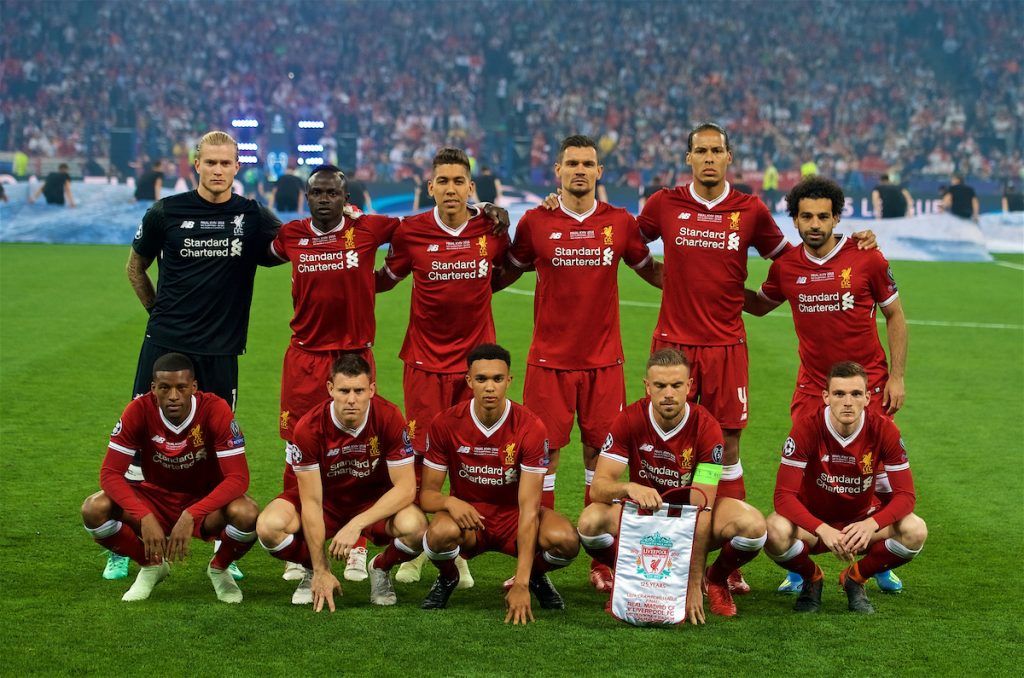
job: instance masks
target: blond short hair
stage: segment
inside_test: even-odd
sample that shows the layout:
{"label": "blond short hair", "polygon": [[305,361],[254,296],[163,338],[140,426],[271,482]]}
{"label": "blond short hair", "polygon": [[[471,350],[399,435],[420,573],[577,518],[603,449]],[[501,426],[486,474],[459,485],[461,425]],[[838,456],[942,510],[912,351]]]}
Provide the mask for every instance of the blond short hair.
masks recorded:
{"label": "blond short hair", "polygon": [[201,156],[202,149],[204,145],[217,146],[222,146],[229,145],[235,148],[236,161],[238,158],[238,148],[237,143],[233,137],[223,131],[215,130],[207,133],[201,138],[197,144],[196,149],[197,158]]}

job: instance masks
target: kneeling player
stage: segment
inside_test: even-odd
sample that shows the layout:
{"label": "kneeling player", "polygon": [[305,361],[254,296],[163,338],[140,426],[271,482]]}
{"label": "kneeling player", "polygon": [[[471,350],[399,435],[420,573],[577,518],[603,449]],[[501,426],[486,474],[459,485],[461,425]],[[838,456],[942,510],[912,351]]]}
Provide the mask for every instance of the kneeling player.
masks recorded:
{"label": "kneeling player", "polygon": [[[101,491],[86,499],[81,510],[85,527],[97,542],[117,554],[129,557],[142,566],[136,581],[122,597],[123,601],[147,600],[155,586],[169,575],[169,561],[182,560],[189,555],[191,538],[222,541],[206,571],[221,602],[240,603],[244,596],[226,568],[250,549],[256,538],[255,529],[259,508],[245,493],[249,483],[243,435],[227,402],[214,394],[198,392],[192,360],[181,354],[169,352],[154,362],[151,391],[129,403],[113,430],[100,475]],[[130,484],[123,475],[138,452],[146,481]]]}
{"label": "kneeling player", "polygon": [[391,567],[418,556],[427,520],[414,503],[416,488],[412,449],[406,436],[404,419],[396,406],[377,395],[368,361],[355,354],[344,354],[333,363],[327,389],[331,398],[310,410],[295,425],[293,442],[287,446],[292,473],[286,475],[284,491],[260,514],[256,529],[261,543],[275,558],[303,564],[307,571],[291,599],[294,604],[312,604],[318,613],[326,603],[332,613],[335,609],[333,594],[342,590],[325,554],[326,535],[331,534],[330,556],[344,563],[362,535],[379,545],[388,544],[387,549],[366,565],[370,581],[370,602],[379,605],[395,605],[396,597],[390,577]]}
{"label": "kneeling player", "polygon": [[[617,418],[600,454],[591,491],[592,502],[579,517],[579,534],[582,545],[593,558],[613,568],[621,506],[612,504],[612,500],[629,498],[645,509],[660,509],[665,492],[690,485],[703,491],[713,508],[709,520],[706,511],[699,514],[694,540],[687,599],[687,619],[695,624],[704,622],[702,583],[707,592],[713,614],[735,616],[736,608],[727,580],[731,572],[754,558],[765,543],[765,519],[757,509],[738,499],[723,497],[715,499],[722,469],[723,437],[719,423],[699,404],[685,402],[692,380],[686,355],[675,349],[662,349],[653,353],[648,361],[645,382],[647,397],[630,405]],[[704,572],[708,552],[721,548],[721,553],[713,565]],[[630,482],[618,480],[628,465]]]}
{"label": "kneeling player", "polygon": [[[863,588],[864,581],[879,572],[906,564],[920,552],[928,533],[924,521],[912,512],[915,504],[914,485],[903,441],[892,420],[866,409],[870,397],[865,369],[855,362],[839,362],[830,369],[824,394],[825,410],[796,421],[783,448],[775,492],[775,512],[768,519],[768,541],[765,552],[782,567],[803,577],[804,585],[793,609],[802,612],[817,612],[821,606],[823,571],[809,558],[812,554],[830,551],[840,560],[851,563],[838,577],[848,597],[849,610],[870,615],[874,610]],[[875,495],[877,476],[886,472],[894,495],[884,509]],[[859,553],[866,553],[862,559],[852,562]]]}
{"label": "kneeling player", "polygon": [[[487,551],[497,551],[517,558],[516,580],[506,596],[507,610],[505,621],[517,624],[533,620],[530,591],[536,595],[543,609],[564,609],[564,602],[545,573],[569,565],[579,551],[579,542],[570,521],[554,510],[541,507],[543,479],[547,469],[547,442],[544,424],[530,411],[505,397],[510,381],[510,354],[502,347],[486,343],[469,352],[467,380],[474,397],[435,416],[428,433],[422,478],[421,507],[434,515],[424,540],[424,550],[441,572],[421,606],[424,610],[444,608],[460,577],[453,560],[461,553],[468,558]],[[450,495],[440,493],[446,476],[450,475]]]}

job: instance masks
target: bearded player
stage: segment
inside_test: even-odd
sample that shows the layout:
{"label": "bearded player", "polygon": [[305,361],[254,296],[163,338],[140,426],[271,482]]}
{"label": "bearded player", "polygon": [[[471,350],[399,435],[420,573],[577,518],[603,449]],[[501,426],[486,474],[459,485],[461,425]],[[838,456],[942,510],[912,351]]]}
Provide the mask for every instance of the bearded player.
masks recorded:
{"label": "bearded player", "polygon": [[[717,496],[723,452],[723,435],[717,422],[702,405],[686,402],[692,379],[686,355],[675,349],[659,349],[648,359],[645,383],[647,396],[629,406],[617,417],[601,451],[591,491],[592,502],[579,517],[579,537],[584,548],[594,559],[614,568],[621,506],[612,502],[629,498],[645,509],[660,509],[665,493],[691,485],[701,490],[713,512],[699,512],[695,534],[687,597],[687,619],[694,624],[704,623],[702,588],[707,592],[712,613],[723,616],[735,616],[737,612],[728,583],[729,574],[755,557],[766,540],[764,517],[752,506],[734,498]],[[715,563],[705,571],[707,553],[722,549]],[[630,481],[622,482],[619,477],[628,469]]]}
{"label": "bearded player", "polygon": [[[184,354],[166,353],[153,361],[151,391],[131,401],[114,428],[100,474],[101,491],[86,499],[81,510],[86,531],[102,546],[141,565],[140,573],[121,600],[132,602],[148,599],[154,588],[170,574],[169,562],[187,559],[192,537],[221,541],[206,571],[220,602],[239,604],[244,596],[228,570],[230,564],[245,555],[254,543],[258,505],[245,494],[249,481],[244,438],[228,403],[216,395],[198,391],[193,362]],[[130,483],[124,475],[137,454],[146,480]]]}
{"label": "bearded player", "polygon": [[[486,551],[496,551],[516,558],[515,582],[506,594],[507,613],[504,621],[519,624],[534,620],[530,594],[536,595],[543,609],[564,609],[564,602],[545,573],[569,565],[578,553],[579,540],[567,518],[540,504],[547,461],[547,440],[543,423],[526,408],[507,399],[507,390],[511,380],[509,352],[497,345],[486,344],[474,348],[467,357],[468,373],[465,378],[473,398],[441,412],[431,423],[426,446],[420,500],[423,510],[435,514],[423,542],[425,553],[441,572],[421,606],[425,609],[444,609],[461,576],[453,562],[460,553],[470,558]],[[446,476],[450,479],[449,495],[441,492]]]}
{"label": "bearded player", "polygon": [[[747,290],[744,310],[754,315],[763,316],[786,301],[790,303],[799,345],[800,366],[791,406],[792,421],[817,413],[823,408],[820,393],[826,389],[826,376],[831,365],[842,359],[854,360],[866,369],[871,397],[867,406],[877,414],[892,417],[903,405],[905,394],[904,377],[907,354],[907,326],[894,277],[887,261],[878,250],[860,251],[847,236],[834,236],[846,198],[838,184],[821,177],[811,177],[797,184],[787,196],[788,210],[804,244],[775,259],[758,293]],[[903,589],[901,580],[893,573],[885,570],[874,577],[882,592],[895,593]],[[891,362],[889,366],[876,328],[876,309],[884,315]],[[875,492],[884,506],[892,495],[884,472],[878,478]],[[792,572],[778,589],[782,592],[798,592],[803,582]]]}
{"label": "bearded player", "polygon": [[[914,513],[915,491],[905,445],[893,420],[870,409],[869,373],[858,363],[844,361],[831,366],[822,395],[826,407],[796,420],[783,447],[775,491],[775,512],[768,517],[767,555],[784,568],[801,576],[804,584],[793,609],[799,612],[817,612],[821,606],[823,572],[810,555],[829,552],[848,565],[839,575],[840,586],[846,591],[849,610],[866,615],[875,612],[865,593],[864,581],[880,572],[902,566],[918,555],[927,537],[926,523]],[[893,497],[883,508],[875,495],[881,473],[887,474]]]}
{"label": "bearded player", "polygon": [[388,606],[397,601],[389,573],[392,567],[418,556],[427,519],[414,504],[416,485],[412,454],[399,408],[377,395],[369,363],[359,355],[345,354],[334,362],[326,389],[331,398],[314,407],[296,423],[293,441],[288,445],[290,465],[295,477],[258,517],[257,529],[261,545],[278,559],[301,563],[308,570],[292,597],[293,604],[312,604],[317,613],[325,606],[335,611],[334,593],[342,590],[324,550],[328,536],[330,557],[346,562],[361,536],[388,547],[367,565],[372,604]]}
{"label": "bearded player", "polygon": [[[625,403],[625,385],[619,316],[618,269],[621,260],[654,286],[661,286],[661,265],[651,255],[632,216],[627,211],[596,200],[596,184],[603,171],[594,141],[587,136],[573,135],[562,140],[554,170],[563,189],[554,209],[539,207],[528,211],[518,223],[505,274],[497,286],[505,287],[527,270],[537,271],[537,286],[534,298],[534,332],[528,357],[523,404],[542,419],[550,437],[550,463],[544,486],[544,505],[554,509],[554,490],[560,449],[568,444],[575,416],[581,431],[585,476],[584,506],[590,504],[590,490],[599,449]],[[594,560],[589,578],[598,591],[611,591],[611,575],[608,568]]]}
{"label": "bearded player", "polygon": [[[691,365],[693,384],[688,398],[709,410],[722,427],[725,447],[719,495],[742,499],[746,497],[738,442],[748,420],[748,353],[742,315],[748,251],[753,246],[763,257],[774,259],[791,248],[762,201],[756,197],[733,190],[725,176],[733,157],[726,130],[717,124],[707,122],[697,125],[689,134],[686,161],[693,171],[692,183],[658,192],[647,201],[637,221],[646,239],[663,239],[665,271],[662,301],[651,350],[668,347],[684,351]],[[735,593],[746,593],[750,588],[737,573],[731,581]],[[853,234],[868,239],[859,246],[874,246],[873,234]]]}

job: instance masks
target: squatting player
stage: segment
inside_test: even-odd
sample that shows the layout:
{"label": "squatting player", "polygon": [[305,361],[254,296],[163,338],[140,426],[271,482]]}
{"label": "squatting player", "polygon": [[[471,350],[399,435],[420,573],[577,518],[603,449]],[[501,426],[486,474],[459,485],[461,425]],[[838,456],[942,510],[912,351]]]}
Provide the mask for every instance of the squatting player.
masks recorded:
{"label": "squatting player", "polygon": [[[675,349],[661,349],[653,353],[647,363],[645,385],[647,396],[627,407],[616,419],[600,453],[591,491],[592,502],[579,517],[580,543],[591,556],[613,568],[621,509],[613,500],[629,498],[645,509],[659,509],[666,492],[690,485],[703,491],[712,510],[710,517],[703,511],[698,515],[687,596],[687,619],[693,624],[704,623],[702,582],[707,592],[713,614],[735,616],[736,609],[727,580],[732,572],[755,557],[766,541],[765,519],[757,509],[736,498],[718,496],[724,439],[719,424],[703,406],[686,401],[692,380],[686,355]],[[707,553],[720,548],[720,556],[704,574]],[[619,481],[628,466],[629,482]]]}
{"label": "squatting player", "polygon": [[[879,250],[859,250],[847,236],[832,236],[846,201],[842,189],[834,182],[821,177],[810,177],[797,184],[787,196],[788,210],[804,244],[775,259],[758,293],[747,290],[744,310],[760,317],[789,300],[799,344],[800,366],[791,406],[792,421],[820,412],[823,406],[820,395],[826,388],[826,376],[831,365],[845,358],[866,368],[871,398],[867,407],[881,415],[893,416],[902,407],[905,395],[904,376],[907,353],[907,325],[892,270]],[[882,591],[895,592],[902,589],[902,582],[888,570],[874,577]],[[889,366],[876,327],[876,306],[884,314],[891,362]],[[884,505],[892,495],[884,473],[879,474],[875,490]],[[800,579],[792,572],[779,591],[799,591]]]}
{"label": "squatting player", "polygon": [[[149,316],[137,366],[133,396],[149,391],[153,362],[161,355],[172,351],[189,355],[195,367],[195,374],[201,390],[221,396],[234,409],[237,399],[238,377],[238,357],[245,349],[256,265],[270,263],[266,250],[280,227],[279,219],[256,201],[232,193],[233,180],[239,168],[237,143],[225,132],[213,131],[203,135],[197,146],[195,168],[199,175],[199,188],[156,201],[147,211],[133,241],[126,269],[129,281]],[[127,577],[127,562],[108,562],[105,578]],[[159,276],[156,290],[146,270],[158,260]],[[129,473],[131,479],[138,479],[138,473]]]}
{"label": "squatting player", "polygon": [[[374,367],[372,348],[375,337],[375,293],[374,270],[376,249],[389,241],[400,220],[395,218],[362,214],[346,208],[347,180],[339,168],[322,164],[310,174],[304,190],[311,217],[292,221],[282,226],[270,248],[271,255],[280,263],[292,262],[292,294],[294,313],[291,322],[292,335],[283,360],[279,422],[279,432],[286,445],[294,440],[294,424],[309,410],[324,400],[324,383],[329,379],[332,364],[342,353],[356,353]],[[363,580],[367,577],[365,539],[352,549],[352,557],[344,572],[346,580]],[[285,579],[303,579],[303,570],[294,564],[285,571]],[[286,465],[286,484],[295,480]]]}
{"label": "squatting player", "polygon": [[329,550],[333,559],[346,561],[361,535],[388,547],[368,564],[371,602],[378,605],[395,605],[396,598],[389,574],[391,567],[419,555],[426,522],[424,514],[414,505],[416,486],[412,452],[399,408],[377,395],[369,363],[359,355],[345,354],[334,362],[326,388],[331,398],[313,408],[297,421],[287,452],[295,480],[285,484],[284,491],[268,505],[259,518],[257,529],[261,545],[277,558],[302,564],[309,570],[291,598],[294,604],[312,604],[318,613],[326,603],[332,613],[335,609],[333,593],[342,589],[325,554],[325,541],[331,536]]}
{"label": "squatting player", "polygon": [[[868,578],[907,563],[919,553],[927,537],[926,523],[914,513],[915,492],[905,445],[893,420],[868,408],[871,397],[867,371],[857,363],[847,361],[836,363],[829,371],[823,397],[826,408],[796,420],[784,445],[775,487],[775,512],[768,517],[767,555],[788,571],[799,573],[805,583],[793,609],[804,613],[820,610],[823,579],[822,570],[809,556],[828,551],[849,565],[840,573],[839,582],[846,592],[850,611],[868,614],[874,611],[862,585]],[[875,493],[879,474],[886,473],[894,496],[886,506],[881,508]],[[864,553],[863,559],[853,562],[856,555]]]}
{"label": "squatting player", "polygon": [[[577,134],[563,139],[553,168],[563,190],[554,209],[540,207],[530,210],[520,219],[500,287],[510,284],[526,270],[537,271],[537,287],[534,299],[534,332],[528,357],[524,389],[524,405],[541,418],[551,439],[550,463],[544,486],[544,505],[554,509],[554,489],[560,449],[568,444],[574,417],[578,417],[581,433],[586,482],[584,500],[587,505],[598,452],[614,420],[626,404],[617,279],[619,262],[623,261],[654,286],[661,287],[661,265],[651,255],[632,216],[627,211],[596,200],[596,185],[603,173],[594,139]],[[591,567],[590,581],[600,592],[612,589],[609,569],[595,561]]]}
{"label": "squatting player", "polygon": [[[421,432],[439,412],[472,396],[465,378],[465,359],[471,347],[496,341],[491,307],[492,283],[496,267],[503,263],[509,244],[508,234],[494,235],[491,223],[482,210],[467,204],[474,188],[470,172],[470,161],[463,150],[443,147],[434,157],[432,177],[427,186],[437,205],[431,210],[405,219],[393,235],[390,249],[383,267],[377,272],[377,291],[387,291],[411,273],[413,277],[409,323],[400,355],[405,364],[403,379],[404,400],[410,440],[418,457],[424,454],[425,440]],[[418,571],[399,580],[418,580]]]}
{"label": "squatting player", "polygon": [[[125,601],[145,600],[169,573],[169,562],[187,558],[192,537],[221,540],[206,571],[221,602],[241,603],[243,594],[226,568],[244,555],[254,543],[258,505],[245,494],[249,481],[244,437],[228,404],[217,395],[198,391],[192,361],[182,354],[168,353],[154,360],[150,392],[131,401],[113,429],[100,475],[101,490],[86,499],[81,510],[85,528],[100,545],[121,556],[130,558],[142,566],[135,582],[121,598]],[[141,460],[145,481],[129,483],[124,474],[135,456]]]}
{"label": "squatting player", "polygon": [[[748,421],[748,356],[742,314],[749,247],[753,247],[765,258],[775,258],[791,247],[759,198],[732,190],[725,176],[733,157],[727,134],[722,126],[708,122],[697,125],[689,134],[686,161],[693,171],[693,181],[683,186],[659,191],[647,201],[637,221],[646,239],[663,238],[665,267],[663,297],[651,348],[675,347],[687,354],[692,370],[693,384],[689,398],[708,409],[722,427],[725,447],[719,495],[741,499],[745,497],[738,440]],[[749,588],[738,575],[731,580],[735,592],[747,592]],[[867,246],[873,246],[873,237],[869,232]]]}
{"label": "squatting player", "polygon": [[[543,423],[527,409],[507,399],[507,389],[511,380],[509,352],[497,345],[487,344],[474,348],[466,358],[469,370],[466,379],[473,397],[437,415],[429,426],[419,502],[424,511],[435,513],[423,542],[425,553],[441,571],[421,607],[425,609],[444,608],[460,577],[454,562],[461,551],[468,558],[487,551],[497,551],[517,558],[515,582],[506,594],[507,609],[506,622],[517,624],[533,620],[530,592],[536,594],[543,609],[563,609],[565,604],[545,573],[569,565],[579,551],[579,540],[568,519],[541,504],[542,485],[547,463],[547,440]],[[450,479],[450,495],[440,491],[447,475]]]}

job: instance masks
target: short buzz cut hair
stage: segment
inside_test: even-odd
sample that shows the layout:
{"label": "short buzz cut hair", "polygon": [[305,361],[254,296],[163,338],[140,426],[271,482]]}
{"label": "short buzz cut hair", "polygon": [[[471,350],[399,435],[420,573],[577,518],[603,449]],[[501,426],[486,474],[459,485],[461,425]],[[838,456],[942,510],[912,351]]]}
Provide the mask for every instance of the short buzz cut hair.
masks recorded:
{"label": "short buzz cut hair", "polygon": [[692,151],[693,145],[693,138],[699,133],[705,131],[711,131],[716,132],[722,135],[725,143],[726,150],[731,152],[731,147],[728,134],[725,128],[721,125],[715,122],[705,121],[697,124],[689,133],[687,143],[687,152]]}
{"label": "short buzz cut hair", "polygon": [[473,363],[479,360],[500,360],[506,363],[509,368],[511,367],[511,356],[509,351],[503,347],[497,344],[481,344],[472,349],[467,356],[467,368],[471,368]]}
{"label": "short buzz cut hair", "polygon": [[868,382],[868,376],[864,367],[859,363],[852,361],[841,361],[832,365],[829,370],[826,383],[829,387],[833,378],[850,378],[859,376],[863,378],[866,386]]}
{"label": "short buzz cut hair", "polygon": [[215,130],[206,133],[200,139],[196,146],[197,158],[201,156],[204,145],[217,146],[230,145],[235,148],[235,159],[238,160],[238,146],[236,140],[230,135],[223,131]]}
{"label": "short buzz cut hair", "polygon": [[189,357],[181,353],[171,352],[161,356],[154,361],[152,372],[152,378],[155,382],[157,372],[171,372],[188,371],[194,379],[195,377],[195,371],[193,362]]}
{"label": "short buzz cut hair", "polygon": [[564,138],[561,143],[557,155],[557,162],[561,163],[564,157],[565,151],[569,148],[593,148],[598,154],[598,145],[592,137],[585,135],[571,135]]}
{"label": "short buzz cut hair", "polygon": [[652,367],[659,367],[684,366],[690,369],[690,363],[684,352],[677,349],[671,348],[663,348],[653,352],[650,356],[646,364],[648,370]]}
{"label": "short buzz cut hair", "polygon": [[432,162],[432,167],[436,168],[442,165],[454,164],[464,166],[467,170],[467,172],[471,172],[471,164],[468,156],[464,150],[452,147],[446,147],[440,149],[435,155]]}
{"label": "short buzz cut hair", "polygon": [[799,213],[799,204],[802,199],[819,199],[824,198],[830,200],[832,215],[836,217],[841,214],[845,205],[845,196],[843,190],[836,182],[821,176],[814,175],[800,181],[790,190],[786,197],[787,203],[787,210],[790,216],[795,219]]}
{"label": "short buzz cut hair", "polygon": [[355,353],[345,353],[335,359],[331,366],[330,377],[332,381],[339,374],[350,378],[365,375],[373,381],[372,374],[372,370],[367,360],[360,355]]}
{"label": "short buzz cut hair", "polygon": [[314,169],[309,175],[306,182],[306,187],[307,193],[314,176],[320,173],[332,173],[338,176],[342,182],[346,184],[347,188],[347,178],[344,172],[338,167],[332,164],[321,164]]}

